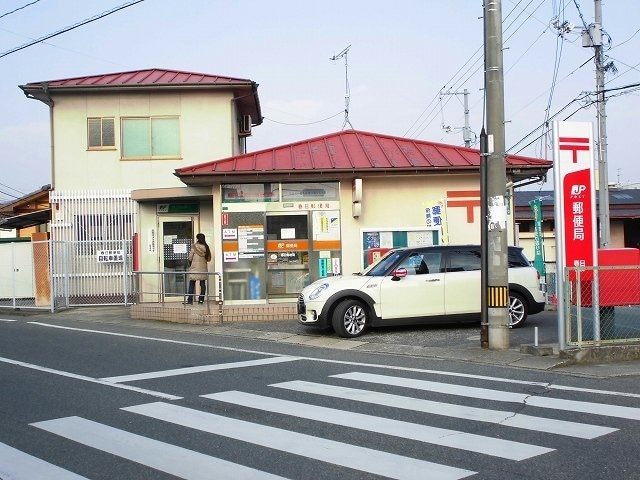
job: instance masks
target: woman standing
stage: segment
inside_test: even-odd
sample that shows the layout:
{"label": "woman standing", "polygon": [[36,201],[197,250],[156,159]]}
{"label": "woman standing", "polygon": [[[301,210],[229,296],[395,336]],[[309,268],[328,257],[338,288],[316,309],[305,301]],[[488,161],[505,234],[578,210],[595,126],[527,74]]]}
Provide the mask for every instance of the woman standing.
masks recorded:
{"label": "woman standing", "polygon": [[193,303],[196,280],[200,282],[200,290],[198,303],[203,305],[206,293],[206,284],[208,268],[207,264],[211,259],[211,252],[209,247],[205,240],[205,235],[199,232],[196,236],[196,241],[192,246],[189,255],[190,266],[187,271],[192,273],[189,274],[189,280],[188,295],[185,304],[191,304]]}

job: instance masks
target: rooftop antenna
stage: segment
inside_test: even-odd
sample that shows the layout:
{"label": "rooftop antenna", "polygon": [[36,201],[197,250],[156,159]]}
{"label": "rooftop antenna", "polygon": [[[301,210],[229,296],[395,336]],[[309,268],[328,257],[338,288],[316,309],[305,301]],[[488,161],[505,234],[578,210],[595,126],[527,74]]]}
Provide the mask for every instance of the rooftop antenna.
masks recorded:
{"label": "rooftop antenna", "polygon": [[344,111],[345,115],[343,124],[342,129],[344,130],[345,126],[348,125],[353,129],[353,127],[349,119],[349,110],[350,92],[348,76],[348,52],[351,46],[350,44],[338,54],[331,57],[330,56],[330,60],[336,61],[344,57],[345,65],[345,109]]}

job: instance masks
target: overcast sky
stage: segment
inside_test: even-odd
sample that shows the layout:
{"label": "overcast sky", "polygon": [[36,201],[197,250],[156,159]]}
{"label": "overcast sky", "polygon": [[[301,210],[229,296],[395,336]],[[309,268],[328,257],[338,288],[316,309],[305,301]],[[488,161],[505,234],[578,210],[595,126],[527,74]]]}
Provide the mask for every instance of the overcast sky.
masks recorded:
{"label": "overcast sky", "polygon": [[[247,141],[250,152],[339,131],[345,123],[345,57],[330,60],[348,46],[349,124],[359,130],[458,145],[464,144],[461,128],[464,124],[463,89],[469,90],[470,127],[477,136],[483,124],[483,29],[481,0],[351,0],[245,0],[241,2],[214,0],[146,0],[7,56],[10,50],[126,4],[127,0],[3,0],[0,4],[0,201],[9,201],[51,182],[48,106],[25,97],[18,84],[156,67],[252,79],[258,83],[264,121]],[[594,96],[595,74],[592,49],[582,47],[581,29],[594,20],[594,0],[502,0],[504,50],[506,135],[509,152],[538,157],[549,156],[539,128],[547,117],[595,122]],[[606,89],[613,89],[607,104],[609,181],[640,188],[640,160],[636,151],[640,106],[640,91],[626,86],[640,83],[640,1],[604,0],[602,6],[607,54],[618,70],[606,76]],[[566,22],[575,28],[561,37],[556,26]]]}

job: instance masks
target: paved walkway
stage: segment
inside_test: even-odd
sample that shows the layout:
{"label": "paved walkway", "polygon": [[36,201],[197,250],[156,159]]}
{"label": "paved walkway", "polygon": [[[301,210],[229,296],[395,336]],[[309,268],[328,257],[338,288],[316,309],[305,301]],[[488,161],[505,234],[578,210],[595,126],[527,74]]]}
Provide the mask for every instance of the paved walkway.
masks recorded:
{"label": "paved walkway", "polygon": [[[530,317],[525,328],[510,330],[511,348],[502,352],[481,348],[478,324],[446,326],[379,328],[370,330],[364,335],[356,339],[343,339],[331,332],[324,332],[308,328],[293,321],[273,321],[225,323],[217,325],[199,325],[130,319],[128,307],[120,306],[74,308],[54,313],[46,312],[20,312],[21,315],[37,316],[39,321],[62,321],[66,319],[91,323],[112,324],[121,324],[131,327],[212,334],[216,335],[247,338],[324,348],[436,358],[542,370],[559,369],[565,373],[602,377],[629,375],[640,375],[640,360],[621,362],[601,362],[567,365],[567,361],[561,358],[558,351],[556,317],[555,312],[546,312]],[[539,345],[552,347],[553,354],[542,356],[521,352],[521,345],[533,345],[535,327],[538,327]],[[0,312],[0,316],[11,316],[15,311]]]}

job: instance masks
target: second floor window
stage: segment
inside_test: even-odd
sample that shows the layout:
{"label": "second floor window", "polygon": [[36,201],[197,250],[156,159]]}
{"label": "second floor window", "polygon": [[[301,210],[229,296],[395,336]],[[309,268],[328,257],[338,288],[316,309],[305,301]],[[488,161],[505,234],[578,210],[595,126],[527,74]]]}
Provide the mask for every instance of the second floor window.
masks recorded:
{"label": "second floor window", "polygon": [[122,118],[122,159],[177,158],[181,156],[179,118],[175,117],[136,117],[134,118]]}
{"label": "second floor window", "polygon": [[89,149],[111,149],[115,148],[114,122],[114,118],[87,118],[88,146]]}

